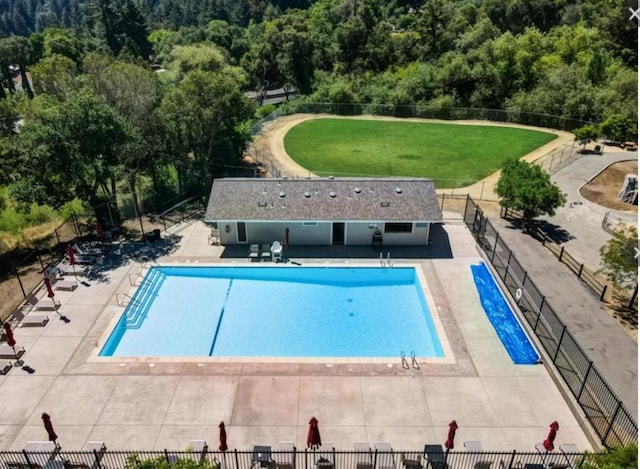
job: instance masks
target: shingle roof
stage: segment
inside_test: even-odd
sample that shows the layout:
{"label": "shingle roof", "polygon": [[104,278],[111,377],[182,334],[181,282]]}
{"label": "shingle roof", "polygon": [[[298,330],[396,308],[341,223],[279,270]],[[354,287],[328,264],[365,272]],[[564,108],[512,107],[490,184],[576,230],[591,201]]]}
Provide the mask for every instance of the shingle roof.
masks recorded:
{"label": "shingle roof", "polygon": [[324,178],[302,179],[250,178],[224,178],[214,180],[205,218],[207,222],[223,220],[288,220],[311,221],[329,220],[336,221],[373,220],[396,221],[419,221],[442,222],[442,217],[432,180],[412,178]]}

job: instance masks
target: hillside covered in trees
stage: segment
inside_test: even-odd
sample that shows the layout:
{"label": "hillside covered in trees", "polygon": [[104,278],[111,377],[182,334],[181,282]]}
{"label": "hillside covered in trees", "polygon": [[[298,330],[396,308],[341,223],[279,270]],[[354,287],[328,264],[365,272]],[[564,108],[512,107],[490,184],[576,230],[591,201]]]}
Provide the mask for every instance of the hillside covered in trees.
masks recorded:
{"label": "hillside covered in trees", "polygon": [[[469,107],[511,110],[552,115],[607,125],[612,138],[637,139],[637,24],[629,20],[629,0],[180,0],[0,0],[0,184],[10,187],[13,198],[24,208],[33,202],[59,207],[71,194],[92,207],[121,189],[117,181],[126,180],[132,189],[141,177],[152,182],[157,192],[168,178],[179,180],[181,187],[205,192],[211,178],[239,165],[250,122],[270,109],[259,109],[243,96],[244,91],[285,86],[297,88],[301,100],[337,103],[419,104],[436,108]],[[154,74],[152,64],[163,71]],[[19,115],[23,123],[17,132]]]}

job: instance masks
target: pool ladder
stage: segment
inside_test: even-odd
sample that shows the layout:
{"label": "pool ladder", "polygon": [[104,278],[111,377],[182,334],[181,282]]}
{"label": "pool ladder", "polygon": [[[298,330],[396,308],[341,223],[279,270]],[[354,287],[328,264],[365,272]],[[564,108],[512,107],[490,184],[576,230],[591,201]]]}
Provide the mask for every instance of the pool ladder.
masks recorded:
{"label": "pool ladder", "polygon": [[383,256],[383,252],[381,250],[379,258],[381,266],[384,267],[393,267],[393,264],[391,260],[390,252],[387,252],[386,260]]}
{"label": "pool ladder", "polygon": [[[410,354],[411,356],[411,366],[415,369],[420,370],[420,366],[419,363],[416,358],[414,350],[413,352],[412,350]],[[410,369],[409,363],[403,351],[401,351],[401,359],[402,367],[407,370]]]}

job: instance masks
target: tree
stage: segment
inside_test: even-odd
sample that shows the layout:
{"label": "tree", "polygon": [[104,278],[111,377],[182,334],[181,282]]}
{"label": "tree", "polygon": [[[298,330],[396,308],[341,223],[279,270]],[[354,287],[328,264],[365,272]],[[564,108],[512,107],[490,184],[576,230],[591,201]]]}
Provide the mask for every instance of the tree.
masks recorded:
{"label": "tree", "polygon": [[594,140],[598,138],[600,132],[598,127],[594,125],[587,125],[582,127],[574,129],[573,131],[576,141],[580,141],[583,146],[583,152],[588,142]]}
{"label": "tree", "polygon": [[549,175],[538,166],[524,161],[512,159],[506,162],[502,169],[495,191],[500,198],[500,205],[503,207],[522,211],[525,224],[529,227],[535,217],[545,214],[553,216],[556,208],[563,205],[566,201],[566,195],[562,194],[558,186],[551,182]]}
{"label": "tree", "polygon": [[638,245],[638,232],[636,227],[632,225],[627,226],[623,224],[614,231],[613,238],[600,248],[601,262],[602,267],[599,272],[603,273],[617,288],[628,288],[637,284],[638,266],[636,255],[636,249]]}
{"label": "tree", "polygon": [[632,118],[619,114],[612,114],[605,121],[601,123],[600,128],[601,133],[607,137],[610,140],[617,142],[623,142],[626,140],[635,140],[637,137],[637,124]]}

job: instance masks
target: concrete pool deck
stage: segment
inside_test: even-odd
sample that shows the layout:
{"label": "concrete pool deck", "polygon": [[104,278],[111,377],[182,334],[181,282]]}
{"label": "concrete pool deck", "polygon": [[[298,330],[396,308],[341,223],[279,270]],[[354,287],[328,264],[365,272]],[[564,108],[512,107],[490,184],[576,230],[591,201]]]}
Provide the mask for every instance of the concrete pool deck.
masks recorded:
{"label": "concrete pool deck", "polygon": [[[204,439],[213,447],[217,446],[218,422],[225,421],[230,449],[249,450],[255,445],[273,445],[282,440],[293,440],[298,448],[304,448],[309,418],[317,417],[323,441],[332,441],[335,449],[350,449],[355,441],[389,441],[396,450],[419,450],[427,443],[443,444],[450,420],[457,420],[456,449],[466,440],[480,440],[486,450],[534,450],[534,445],[545,438],[552,420],[560,423],[556,444],[575,443],[581,451],[594,449],[544,365],[513,365],[482,309],[469,266],[481,260],[471,235],[462,223],[446,224],[428,248],[383,248],[391,253],[394,264],[420,264],[453,356],[453,363],[420,362],[420,369],[402,369],[400,358],[386,363],[324,361],[320,363],[286,359],[265,363],[132,359],[99,363],[90,360],[115,316],[122,310],[116,303],[116,294],[130,290],[129,274],[135,274],[141,267],[124,256],[119,264],[102,270],[72,292],[55,292],[67,324],[48,311],[50,322],[44,327],[15,328],[16,342],[27,350],[22,360],[35,371],[32,375],[17,367],[0,378],[0,390],[6,403],[0,408],[0,449],[23,449],[27,441],[47,439],[40,414],[49,413],[63,450],[81,449],[88,440],[103,440],[110,450],[185,449],[191,439]],[[197,220],[181,225],[171,238],[177,243],[157,260],[161,263],[204,263],[247,264],[246,247],[228,248],[208,245],[209,228]],[[371,247],[301,248],[290,247],[289,258],[299,263],[366,264],[379,265],[378,252]]]}

